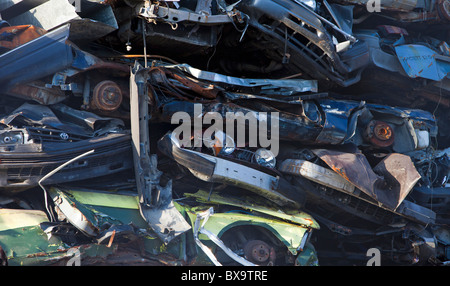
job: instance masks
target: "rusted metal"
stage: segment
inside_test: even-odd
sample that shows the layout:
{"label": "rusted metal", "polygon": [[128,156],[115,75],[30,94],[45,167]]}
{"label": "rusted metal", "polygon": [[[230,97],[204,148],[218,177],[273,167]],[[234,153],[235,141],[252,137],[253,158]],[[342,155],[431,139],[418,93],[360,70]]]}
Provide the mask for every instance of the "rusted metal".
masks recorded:
{"label": "rusted metal", "polygon": [[397,207],[406,197],[421,177],[417,171],[410,157],[406,155],[393,153],[387,156],[379,163],[373,168],[374,172],[383,176],[383,182],[389,186],[387,190],[395,192],[397,189],[399,194],[394,197],[397,201]]}
{"label": "rusted metal", "polygon": [[167,74],[173,77],[173,78],[177,80],[185,86],[198,94],[203,96],[206,98],[210,99],[214,99],[217,97],[218,91],[215,87],[211,84],[205,87],[201,86],[200,84],[195,82],[191,80],[186,77],[183,77],[175,73],[168,71],[167,70]]}
{"label": "rusted metal", "polygon": [[281,172],[297,176],[302,176],[310,180],[315,182],[329,187],[335,189],[348,193],[355,193],[355,188],[350,182],[350,181],[343,170],[332,167],[333,171],[308,161],[297,159],[286,159],[277,167]]}
{"label": "rusted metal", "polygon": [[115,82],[108,80],[106,80],[101,82],[96,85],[93,91],[91,102],[91,107],[101,110],[106,111],[113,111],[117,110],[120,106],[122,102],[123,97],[122,92],[119,86]]}
{"label": "rusted metal", "polygon": [[365,136],[367,140],[376,146],[381,147],[386,147],[391,146],[394,142],[394,132],[391,126],[385,122],[373,120],[374,121],[369,122],[368,126],[366,127]]}
{"label": "rusted metal", "polygon": [[409,156],[401,154],[393,153],[389,154],[378,164],[373,169],[365,157],[360,151],[348,152],[338,151],[340,150],[314,149],[313,152],[319,157],[332,169],[337,171],[337,173],[385,207],[391,210],[395,210],[409,193],[420,178],[421,176],[417,171]]}
{"label": "rusted metal", "polygon": [[261,265],[273,265],[276,258],[276,254],[274,248],[270,246],[265,242],[260,240],[249,240],[244,247],[244,255],[247,260],[256,264]]}
{"label": "rusted metal", "polygon": [[64,194],[60,193],[59,195],[57,194],[51,193],[53,196],[53,200],[55,204],[63,214],[67,217],[68,221],[76,227],[82,232],[91,237],[95,237],[99,231],[99,227],[93,223],[79,210],[74,202],[69,201],[67,197],[63,197]]}
{"label": "rusted metal", "polygon": [[14,96],[25,99],[35,101],[41,104],[46,105],[58,103],[63,101],[68,98],[62,90],[45,88],[34,84],[24,84],[22,85],[18,85],[12,88],[8,93]]}
{"label": "rusted metal", "polygon": [[43,35],[47,33],[44,29],[30,25],[22,25],[18,26],[5,27],[0,29],[0,47],[8,49],[13,49],[26,43]]}
{"label": "rusted metal", "polygon": [[111,236],[107,246],[108,248],[111,247],[112,244],[115,236],[116,232],[114,229],[113,232]]}

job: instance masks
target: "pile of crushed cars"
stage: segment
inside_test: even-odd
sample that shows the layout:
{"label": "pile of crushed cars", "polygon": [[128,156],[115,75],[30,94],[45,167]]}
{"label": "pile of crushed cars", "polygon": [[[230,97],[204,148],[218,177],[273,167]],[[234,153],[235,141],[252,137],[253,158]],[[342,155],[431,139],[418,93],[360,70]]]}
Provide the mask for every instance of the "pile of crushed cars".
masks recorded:
{"label": "pile of crushed cars", "polygon": [[[450,257],[450,0],[169,0],[0,0],[0,265],[366,265],[374,253],[379,255],[378,265],[449,265]],[[214,139],[228,144],[194,144],[212,127],[211,113],[237,126],[234,131],[219,127]],[[270,144],[235,141],[237,130],[259,136],[270,123]]]}

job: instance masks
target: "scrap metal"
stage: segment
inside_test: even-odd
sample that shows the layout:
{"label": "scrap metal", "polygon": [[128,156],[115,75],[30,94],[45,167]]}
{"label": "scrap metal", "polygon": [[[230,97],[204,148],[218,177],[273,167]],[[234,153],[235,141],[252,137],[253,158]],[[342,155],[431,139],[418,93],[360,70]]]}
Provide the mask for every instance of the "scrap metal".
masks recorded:
{"label": "scrap metal", "polygon": [[[362,0],[245,0],[228,2],[219,0],[155,1],[149,0],[2,0],[0,10],[0,265],[215,265],[219,266],[320,265],[367,265],[366,249],[377,249],[383,265],[449,265],[450,256],[450,181],[450,112],[450,87],[449,0],[366,1]],[[250,138],[233,140],[242,131],[251,136],[265,135],[278,151]],[[215,122],[206,120],[211,113],[224,120]],[[204,138],[213,126],[215,138]],[[186,120],[172,121],[182,111]]]}

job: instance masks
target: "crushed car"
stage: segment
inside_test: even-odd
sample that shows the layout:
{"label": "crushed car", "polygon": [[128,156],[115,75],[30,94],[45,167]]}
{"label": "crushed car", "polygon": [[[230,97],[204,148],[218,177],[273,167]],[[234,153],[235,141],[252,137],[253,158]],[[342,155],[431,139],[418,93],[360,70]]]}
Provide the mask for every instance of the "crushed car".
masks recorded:
{"label": "crushed car", "polygon": [[[45,210],[16,209],[2,208],[2,225],[0,233],[3,252],[2,263],[10,265],[96,265],[195,265],[318,265],[315,249],[309,241],[313,230],[319,228],[317,223],[309,214],[301,213],[293,216],[276,212],[269,207],[257,206],[251,209],[243,199],[215,198],[205,204],[195,205],[196,200],[207,200],[201,192],[194,194],[190,204],[186,201],[176,202],[176,207],[192,226],[190,232],[183,234],[167,245],[152,231],[140,214],[139,199],[135,190],[124,190],[120,192],[74,188],[51,188],[49,192],[54,219],[49,219]],[[236,240],[236,232],[241,233]],[[26,242],[32,239],[33,245]],[[222,207],[216,208],[217,202]],[[20,240],[14,238],[19,234]]]}
{"label": "crushed car", "polygon": [[[224,115],[225,111],[244,110],[238,103],[259,111],[260,102],[271,102],[280,113],[280,151],[275,162],[274,154],[257,159],[262,150],[241,146],[232,141],[230,145],[217,149],[215,145],[208,147],[197,147],[181,142],[175,131],[170,131],[159,140],[158,145],[161,152],[175,162],[175,166],[164,167],[178,180],[185,180],[191,184],[193,177],[209,185],[211,195],[217,192],[225,193],[228,187],[238,187],[269,199],[281,206],[305,210],[338,234],[356,236],[361,239],[376,235],[373,229],[365,229],[368,222],[386,227],[379,235],[382,241],[391,241],[385,237],[400,237],[401,250],[393,262],[402,263],[414,263],[435,258],[440,248],[445,249],[445,245],[427,244],[434,236],[428,232],[419,235],[416,230],[436,222],[439,216],[427,205],[422,205],[409,198],[415,186],[423,183],[424,174],[416,168],[417,162],[411,153],[426,154],[428,148],[432,148],[437,131],[436,123],[429,112],[347,101],[332,100],[321,95],[319,99],[296,102],[300,111],[297,115],[290,110],[289,115],[298,119],[289,121],[299,131],[289,133],[284,125],[281,100],[264,97],[258,94],[242,97],[235,93],[223,91],[213,99],[204,99],[204,93],[195,88],[190,89],[190,98],[197,96],[197,100],[182,103],[183,109],[167,107],[175,103],[179,106],[179,99],[160,87],[161,81],[153,82],[152,70],[162,70],[157,67],[149,69],[147,83],[150,89],[150,99],[163,114],[157,118],[172,118],[163,113],[178,110],[194,112],[193,104],[205,101],[201,114],[189,113],[194,118],[205,117],[213,111]],[[339,221],[349,215],[355,220],[346,225]],[[200,86],[220,86],[219,82],[205,81]],[[405,231],[417,236],[405,241]],[[414,248],[411,242],[418,243],[424,246]],[[444,164],[440,177],[448,171]],[[176,165],[186,170],[181,175]],[[245,120],[236,122],[247,127]],[[310,122],[310,118],[316,118],[315,125]],[[223,112],[216,106],[226,106]],[[159,85],[158,90],[150,87],[154,85]],[[159,71],[157,79],[162,78]],[[308,131],[300,132],[303,128]],[[382,245],[383,249],[389,246]]]}
{"label": "crushed car", "polygon": [[[35,187],[42,183],[49,184],[87,179],[111,174],[132,168],[132,163],[130,159],[131,149],[130,143],[131,139],[129,131],[125,129],[124,123],[119,119],[103,118],[91,113],[74,109],[62,104],[57,104],[50,107],[38,104],[23,103],[13,110],[9,110],[12,105],[3,105],[6,112],[2,114],[1,125],[1,169],[2,177],[0,187],[3,190],[17,191]],[[86,153],[82,160],[65,167],[62,171],[50,176],[45,176],[69,160]]]}

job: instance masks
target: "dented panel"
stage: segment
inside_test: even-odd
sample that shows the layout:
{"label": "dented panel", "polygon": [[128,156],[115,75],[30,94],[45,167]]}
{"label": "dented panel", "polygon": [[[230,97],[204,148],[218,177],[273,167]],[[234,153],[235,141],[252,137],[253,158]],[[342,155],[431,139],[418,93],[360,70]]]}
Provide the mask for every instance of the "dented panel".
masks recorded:
{"label": "dented panel", "polygon": [[133,155],[137,184],[141,214],[150,225],[163,240],[167,244],[173,239],[191,228],[175,207],[172,200],[172,184],[169,180],[165,186],[160,185],[160,180],[162,173],[157,168],[157,157],[150,154],[150,146],[148,130],[149,113],[145,86],[141,86],[145,79],[137,66],[130,77],[130,104],[133,111],[133,117],[131,118]]}
{"label": "dented panel", "polygon": [[383,205],[390,209],[395,210],[412,189],[416,182],[420,179],[420,175],[416,170],[410,158],[407,156],[399,154],[392,154],[388,156],[376,166],[372,169],[364,155],[361,153],[349,153],[320,149],[316,149],[312,151],[321,158],[330,168],[374,199]]}

